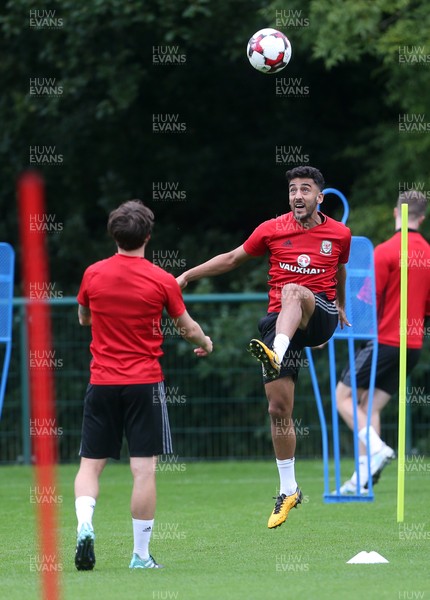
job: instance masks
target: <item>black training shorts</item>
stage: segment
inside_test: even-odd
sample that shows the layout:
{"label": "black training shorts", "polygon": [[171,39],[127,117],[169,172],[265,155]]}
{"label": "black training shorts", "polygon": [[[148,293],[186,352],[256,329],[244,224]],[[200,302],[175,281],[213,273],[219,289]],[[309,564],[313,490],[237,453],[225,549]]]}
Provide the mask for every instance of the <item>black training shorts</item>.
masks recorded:
{"label": "black training shorts", "polygon": [[99,385],[89,384],[85,395],[82,431],[82,441],[79,456],[96,459],[109,458],[119,459],[122,443],[123,431],[127,440],[130,457],[147,457],[172,453],[172,447],[164,384],[164,381],[153,384],[110,385]]}
{"label": "black training shorts", "polygon": [[[399,369],[400,351],[398,347],[390,346],[382,344],[378,344],[378,352],[376,370],[375,387],[382,390],[388,394],[392,395],[399,389]],[[369,389],[370,380],[371,364],[373,349],[373,341],[368,341],[365,345],[358,349],[355,355],[356,383],[357,388]],[[420,353],[420,349],[407,349],[407,374],[409,374],[419,361]],[[348,364],[341,374],[340,381],[351,388],[350,368]]]}
{"label": "black training shorts", "polygon": [[[282,361],[281,369],[279,377],[291,376],[294,382],[297,380],[299,371],[302,364],[302,349],[307,346],[317,346],[328,341],[333,334],[338,324],[338,311],[334,301],[329,301],[324,293],[315,294],[315,310],[309,321],[307,328],[304,330],[298,329],[291,340],[287,351]],[[261,339],[267,347],[272,348],[274,339],[276,334],[276,322],[279,313],[273,312],[268,314],[259,321],[258,328],[261,334]],[[270,379],[266,378],[263,372],[263,380],[265,384],[278,378]]]}

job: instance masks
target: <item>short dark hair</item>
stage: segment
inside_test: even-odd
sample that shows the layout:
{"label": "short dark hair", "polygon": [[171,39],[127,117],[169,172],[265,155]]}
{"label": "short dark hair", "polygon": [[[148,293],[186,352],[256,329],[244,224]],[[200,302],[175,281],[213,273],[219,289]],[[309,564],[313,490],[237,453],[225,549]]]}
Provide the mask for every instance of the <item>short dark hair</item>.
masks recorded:
{"label": "short dark hair", "polygon": [[107,230],[121,249],[130,251],[141,247],[152,231],[154,222],[154,214],[141,200],[130,200],[123,203],[109,214]]}
{"label": "short dark hair", "polygon": [[292,179],[299,178],[307,178],[312,179],[321,191],[324,189],[325,185],[324,178],[321,172],[316,168],[309,166],[298,166],[286,172],[286,177],[289,184]]}
{"label": "short dark hair", "polygon": [[401,208],[401,204],[408,204],[408,218],[412,218],[415,219],[420,217],[425,216],[427,205],[427,201],[426,197],[422,192],[415,190],[409,190],[401,193],[398,198],[397,207],[400,212]]}

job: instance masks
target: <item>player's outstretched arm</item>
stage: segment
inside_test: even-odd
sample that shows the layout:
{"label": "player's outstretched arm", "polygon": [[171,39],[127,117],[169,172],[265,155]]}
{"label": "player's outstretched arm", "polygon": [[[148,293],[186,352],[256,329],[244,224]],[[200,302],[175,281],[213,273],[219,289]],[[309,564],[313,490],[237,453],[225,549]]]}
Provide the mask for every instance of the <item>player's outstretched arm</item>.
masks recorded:
{"label": "player's outstretched arm", "polygon": [[198,347],[194,349],[195,354],[200,357],[206,356],[212,352],[213,346],[211,339],[205,335],[200,325],[195,321],[194,321],[186,310],[181,316],[173,320],[175,326],[179,331],[181,336],[187,341],[196,345]]}
{"label": "player's outstretched arm", "polygon": [[182,273],[177,279],[178,284],[180,285],[181,289],[185,288],[188,283],[203,278],[223,274],[236,268],[251,258],[253,257],[246,253],[242,245],[232,251],[218,255],[207,261]]}

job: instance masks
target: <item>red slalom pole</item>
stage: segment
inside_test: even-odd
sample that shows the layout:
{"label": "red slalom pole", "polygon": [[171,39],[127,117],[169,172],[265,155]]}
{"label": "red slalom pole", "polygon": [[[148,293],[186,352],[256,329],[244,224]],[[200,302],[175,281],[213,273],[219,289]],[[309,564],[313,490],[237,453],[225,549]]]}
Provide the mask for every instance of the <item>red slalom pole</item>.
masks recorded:
{"label": "red slalom pole", "polygon": [[51,363],[52,356],[51,323],[49,304],[42,300],[32,300],[30,290],[49,284],[49,273],[44,224],[46,217],[43,179],[38,173],[30,171],[23,173],[18,182],[18,197],[21,252],[22,279],[24,296],[29,299],[26,315],[26,323],[29,353],[30,428],[33,443],[34,469],[36,486],[37,506],[37,526],[40,555],[33,560],[35,569],[41,573],[42,597],[46,600],[59,600],[59,581],[58,574],[62,569],[58,556],[56,503],[52,501],[44,502],[44,497],[52,496],[56,489],[56,480],[57,444],[55,422],[54,378]]}

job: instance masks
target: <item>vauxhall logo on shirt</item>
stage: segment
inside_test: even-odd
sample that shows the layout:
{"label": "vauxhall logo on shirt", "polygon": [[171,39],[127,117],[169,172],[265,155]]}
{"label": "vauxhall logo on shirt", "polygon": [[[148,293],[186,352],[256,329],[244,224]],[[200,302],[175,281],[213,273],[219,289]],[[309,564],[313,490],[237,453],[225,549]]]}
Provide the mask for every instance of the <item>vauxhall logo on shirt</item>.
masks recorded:
{"label": "vauxhall logo on shirt", "polygon": [[306,267],[310,264],[311,260],[309,256],[305,254],[303,254],[298,257],[297,261],[300,267]]}
{"label": "vauxhall logo on shirt", "polygon": [[297,257],[297,265],[281,262],[279,264],[280,268],[292,272],[303,274],[315,274],[324,273],[326,269],[314,268],[310,266],[311,262],[311,258],[306,254],[302,254]]}

